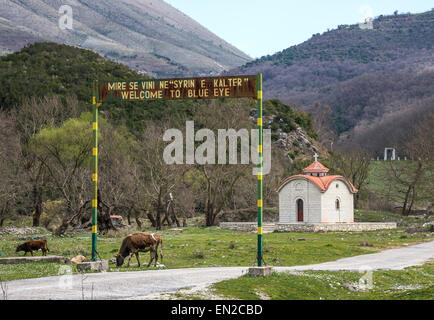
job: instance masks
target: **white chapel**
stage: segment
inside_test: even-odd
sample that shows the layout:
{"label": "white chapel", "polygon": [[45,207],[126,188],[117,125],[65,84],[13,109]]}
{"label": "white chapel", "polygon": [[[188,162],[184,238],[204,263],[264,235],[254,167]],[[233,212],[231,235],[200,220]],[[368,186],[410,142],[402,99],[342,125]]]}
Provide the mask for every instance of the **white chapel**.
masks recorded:
{"label": "white chapel", "polygon": [[358,190],[353,186],[349,180],[342,176],[338,175],[327,175],[328,169],[317,160],[317,155],[315,155],[315,161],[307,167],[303,169],[303,174],[299,174],[291,176],[285,179],[276,190],[279,194],[279,223],[354,223],[354,195]]}

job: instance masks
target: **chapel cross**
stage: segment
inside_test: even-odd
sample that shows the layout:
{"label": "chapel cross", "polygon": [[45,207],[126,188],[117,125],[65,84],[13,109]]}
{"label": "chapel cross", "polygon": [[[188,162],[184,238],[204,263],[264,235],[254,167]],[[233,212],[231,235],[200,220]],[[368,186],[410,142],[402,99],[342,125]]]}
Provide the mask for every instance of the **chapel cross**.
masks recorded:
{"label": "chapel cross", "polygon": [[315,162],[317,162],[318,156],[318,154],[316,153],[314,154]]}

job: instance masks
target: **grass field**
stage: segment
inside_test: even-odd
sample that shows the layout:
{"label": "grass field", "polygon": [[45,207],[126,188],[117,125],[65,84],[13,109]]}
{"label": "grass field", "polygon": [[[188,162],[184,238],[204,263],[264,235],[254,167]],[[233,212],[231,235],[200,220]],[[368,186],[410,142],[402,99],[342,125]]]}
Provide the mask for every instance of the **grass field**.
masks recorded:
{"label": "grass field", "polygon": [[[389,200],[393,202],[402,203],[404,198],[404,194],[399,192],[398,190],[403,188],[397,188],[395,184],[391,184],[388,180],[388,170],[390,165],[390,161],[371,161],[369,173],[366,186],[367,190],[375,194],[381,198]],[[398,168],[411,165],[413,163],[410,161],[394,161],[394,167]],[[428,200],[417,202],[414,204],[418,207],[425,207],[430,204]],[[426,199],[430,199],[430,195],[427,195]],[[430,189],[425,191],[432,193]],[[432,178],[433,173],[431,173]]]}
{"label": "grass field", "polygon": [[[292,233],[270,233],[264,235],[264,258],[267,264],[277,266],[288,266],[309,264],[335,260],[339,258],[374,252],[388,248],[401,246],[434,238],[434,233],[425,232],[407,233],[403,227],[399,229],[365,232]],[[190,227],[165,230],[161,232],[164,240],[164,265],[168,268],[176,268],[222,266],[253,266],[256,260],[256,234],[221,229],[217,227],[206,228],[202,227]],[[79,254],[89,258],[91,240],[89,232],[83,233],[69,233],[62,237],[53,236],[43,228],[38,228],[39,233],[30,235],[12,235],[0,234],[0,249],[1,257],[17,256],[15,249],[18,244],[32,238],[43,236],[48,240],[49,254],[65,256],[71,258]],[[22,264],[6,265],[0,264],[0,279],[8,280],[57,275],[61,264],[40,262]],[[118,251],[123,237],[136,230],[129,229],[111,233],[98,237],[98,251],[103,259],[111,259]],[[397,218],[394,214],[387,214],[379,212],[360,211],[356,214],[359,220],[378,218],[376,220]],[[110,272],[146,270],[146,266],[135,266],[116,268],[114,264],[110,264]],[[148,262],[150,254],[141,254],[141,263]],[[412,225],[412,218],[406,218],[406,224]],[[367,241],[371,246],[358,246]],[[78,272],[74,266],[72,272]],[[422,220],[414,220],[421,224]],[[130,261],[135,264],[134,258]],[[41,256],[41,251],[36,254]]]}
{"label": "grass field", "polygon": [[398,227],[406,228],[411,227],[421,226],[425,223],[434,222],[434,215],[428,216],[423,216],[421,215],[417,216],[413,215],[407,216],[403,216],[399,214],[390,212],[385,212],[365,210],[360,210],[356,209],[354,212],[354,218],[355,222],[397,222]]}
{"label": "grass field", "polygon": [[[386,179],[388,167],[388,161],[371,161],[369,173],[368,178],[368,182],[367,186],[368,190],[380,196],[380,197],[384,197],[393,201],[397,201],[401,200],[401,197],[393,192],[394,190],[390,189],[390,185]],[[401,163],[405,164],[405,160]]]}
{"label": "grass field", "polygon": [[[372,276],[372,287],[363,288],[359,283],[359,279],[366,274],[354,272],[337,272],[311,271],[293,274],[289,273],[275,273],[266,279],[253,277],[246,275],[240,278],[223,281],[213,285],[211,289],[212,293],[234,299],[247,299],[251,300],[260,299],[287,300],[311,299],[338,300],[361,299],[365,300],[376,299],[400,299],[434,300],[434,295],[434,262],[421,266],[408,268],[403,270],[385,271],[373,271]],[[184,296],[194,300],[195,296]]]}

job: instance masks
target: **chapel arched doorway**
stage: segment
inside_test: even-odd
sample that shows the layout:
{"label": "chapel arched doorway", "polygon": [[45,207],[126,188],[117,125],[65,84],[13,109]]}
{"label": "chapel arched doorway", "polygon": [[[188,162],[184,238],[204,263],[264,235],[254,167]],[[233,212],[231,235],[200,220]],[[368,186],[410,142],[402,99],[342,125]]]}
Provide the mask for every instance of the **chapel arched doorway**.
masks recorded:
{"label": "chapel arched doorway", "polygon": [[296,202],[297,210],[297,221],[299,222],[303,222],[304,220],[303,204],[303,200],[302,199],[298,199]]}

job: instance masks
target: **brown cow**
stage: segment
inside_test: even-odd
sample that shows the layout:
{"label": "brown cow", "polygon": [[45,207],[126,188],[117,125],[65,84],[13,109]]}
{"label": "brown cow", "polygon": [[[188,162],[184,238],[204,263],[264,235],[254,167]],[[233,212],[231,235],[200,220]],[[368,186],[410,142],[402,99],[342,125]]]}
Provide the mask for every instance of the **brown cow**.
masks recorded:
{"label": "brown cow", "polygon": [[127,266],[129,267],[130,261],[133,254],[135,253],[139,268],[140,267],[139,252],[146,252],[150,251],[150,260],[147,266],[148,268],[154,259],[155,257],[155,262],[154,266],[156,266],[158,258],[158,252],[157,254],[158,247],[161,243],[160,251],[161,261],[163,260],[163,242],[162,237],[156,234],[144,233],[135,233],[127,236],[123,241],[120,249],[116,257],[116,266],[119,267],[124,263],[124,259],[129,256],[129,258]]}
{"label": "brown cow", "polygon": [[16,252],[23,251],[25,252],[24,256],[26,256],[27,252],[30,252],[33,257],[33,251],[36,251],[40,249],[42,250],[42,255],[46,257],[46,252],[49,251],[47,244],[47,240],[31,240],[17,246],[16,251]]}

